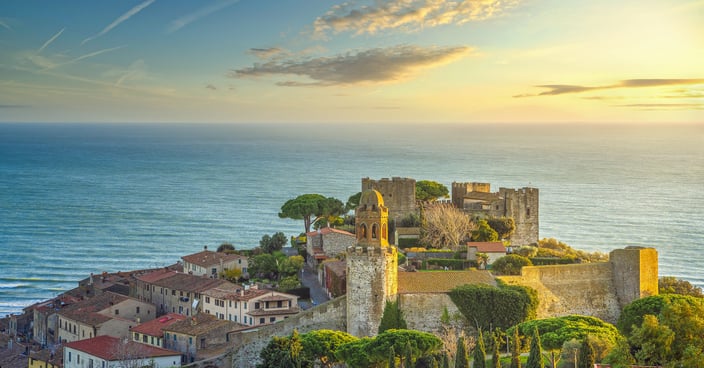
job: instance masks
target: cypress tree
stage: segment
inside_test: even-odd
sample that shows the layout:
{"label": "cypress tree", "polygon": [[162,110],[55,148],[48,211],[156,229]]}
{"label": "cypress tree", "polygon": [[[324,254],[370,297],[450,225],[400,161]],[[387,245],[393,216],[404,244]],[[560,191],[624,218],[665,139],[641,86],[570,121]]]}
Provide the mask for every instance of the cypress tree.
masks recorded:
{"label": "cypress tree", "polygon": [[381,321],[378,329],[378,333],[381,333],[387,330],[392,329],[407,329],[407,324],[400,309],[398,299],[395,301],[386,301]]}
{"label": "cypress tree", "polygon": [[450,359],[446,352],[442,356],[442,368],[450,368]]}
{"label": "cypress tree", "polygon": [[473,368],[485,368],[486,352],[482,333],[480,328],[476,344],[473,353]]}
{"label": "cypress tree", "polygon": [[407,341],[405,347],[405,361],[404,368],[413,368],[412,359],[412,350],[411,346],[410,341]]}
{"label": "cypress tree", "polygon": [[588,336],[587,335],[581,345],[580,350],[578,364],[578,368],[590,368],[594,367],[596,357],[595,356],[596,354],[593,345]]}
{"label": "cypress tree", "polygon": [[491,368],[501,368],[501,364],[499,350],[499,342],[496,336],[494,334],[493,338],[492,359],[492,363]]}
{"label": "cypress tree", "polygon": [[457,350],[455,360],[455,364],[454,368],[469,368],[469,357],[465,345],[464,337],[460,336],[457,343]]}
{"label": "cypress tree", "polygon": [[391,346],[389,351],[389,355],[388,368],[396,368],[395,357],[396,359],[395,352],[393,346]]}
{"label": "cypress tree", "polygon": [[529,355],[526,364],[526,368],[544,368],[544,363],[542,357],[540,337],[538,330],[535,327],[533,334],[530,347]]}
{"label": "cypress tree", "polygon": [[514,329],[513,344],[514,344],[512,352],[510,368],[521,368],[521,362],[520,358],[521,350],[521,343],[517,325]]}

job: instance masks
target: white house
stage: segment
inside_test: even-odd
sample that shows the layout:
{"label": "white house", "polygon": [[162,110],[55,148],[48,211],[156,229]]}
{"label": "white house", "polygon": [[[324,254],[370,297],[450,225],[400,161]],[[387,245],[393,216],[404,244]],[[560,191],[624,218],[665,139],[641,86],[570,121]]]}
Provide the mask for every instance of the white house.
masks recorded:
{"label": "white house", "polygon": [[183,261],[183,272],[198,276],[206,275],[215,278],[222,272],[226,270],[241,269],[243,274],[247,273],[248,265],[248,258],[244,256],[236,254],[230,254],[222,252],[217,252],[209,251],[206,245],[203,251],[193,254],[181,257]]}
{"label": "white house", "polygon": [[157,347],[138,343],[129,340],[105,335],[64,344],[63,351],[63,368],[106,368],[139,367],[149,366],[153,363],[152,367],[161,368],[179,366],[181,362],[181,353]]}

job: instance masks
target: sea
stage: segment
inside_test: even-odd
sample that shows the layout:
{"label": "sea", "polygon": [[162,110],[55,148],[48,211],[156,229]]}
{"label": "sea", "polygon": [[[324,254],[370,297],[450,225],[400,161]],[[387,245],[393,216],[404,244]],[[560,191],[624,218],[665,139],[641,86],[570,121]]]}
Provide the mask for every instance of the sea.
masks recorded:
{"label": "sea", "polygon": [[78,281],[94,274],[165,266],[180,261],[180,257],[229,242],[239,249],[255,248],[263,235],[282,231],[289,237],[303,232],[303,222],[277,217],[283,202],[305,193],[317,193],[344,201],[361,189],[361,178],[407,177],[440,182],[449,188],[452,182],[489,182],[494,192],[500,188],[538,187],[540,191],[540,237],[554,237],[578,249],[606,252],[627,246],[655,247],[659,253],[659,275],[672,275],[704,288],[704,124],[393,124],[329,123],[272,124],[0,123],[0,316],[21,312],[22,308],[77,286]]}

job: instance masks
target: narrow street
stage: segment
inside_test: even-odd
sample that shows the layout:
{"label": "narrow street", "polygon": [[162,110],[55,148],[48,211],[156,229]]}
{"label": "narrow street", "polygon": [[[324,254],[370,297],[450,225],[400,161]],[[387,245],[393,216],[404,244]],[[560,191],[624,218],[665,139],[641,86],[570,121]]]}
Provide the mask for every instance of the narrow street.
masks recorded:
{"label": "narrow street", "polygon": [[308,309],[314,305],[318,305],[325,302],[329,300],[329,298],[318,281],[317,276],[317,271],[313,269],[306,263],[302,271],[300,279],[303,286],[310,288],[310,293],[311,301],[299,301],[299,305],[300,305],[302,309]]}

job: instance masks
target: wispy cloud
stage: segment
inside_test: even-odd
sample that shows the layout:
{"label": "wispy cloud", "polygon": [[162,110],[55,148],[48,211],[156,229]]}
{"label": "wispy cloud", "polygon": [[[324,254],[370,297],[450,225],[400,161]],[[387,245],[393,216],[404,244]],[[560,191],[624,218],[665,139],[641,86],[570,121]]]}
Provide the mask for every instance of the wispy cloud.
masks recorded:
{"label": "wispy cloud", "polygon": [[95,35],[87,38],[82,41],[81,46],[88,42],[97,38],[104,35],[123,22],[126,21],[139,12],[148,6],[152,4],[155,0],[148,0],[134,7],[119,17],[103,29],[102,31]]}
{"label": "wispy cloud", "polygon": [[209,6],[201,8],[194,12],[183,16],[172,21],[169,26],[167,30],[168,34],[176,31],[187,25],[218,11],[230,6],[238,2],[240,0],[221,0]]}
{"label": "wispy cloud", "polygon": [[207,84],[205,88],[211,90],[215,91],[216,89],[217,91],[217,87],[215,87],[215,86],[211,84]]}
{"label": "wispy cloud", "polygon": [[517,98],[522,97],[550,96],[577,93],[599,90],[627,88],[641,88],[662,86],[687,85],[704,84],[704,79],[630,79],[628,80],[623,80],[613,84],[600,86],[563,85],[539,85],[535,87],[547,89],[547,91],[535,94],[523,94],[512,96]]}
{"label": "wispy cloud", "polygon": [[41,53],[41,52],[53,42],[64,32],[66,28],[63,28],[55,34],[49,39],[37,50],[37,54]]}
{"label": "wispy cloud", "polygon": [[322,36],[328,32],[338,33],[343,32],[352,32],[356,34],[372,34],[382,30],[404,28],[412,30],[450,24],[461,24],[473,21],[484,20],[498,15],[518,4],[518,0],[380,0],[371,5],[364,5],[358,6],[350,1],[333,7],[325,14],[316,19],[313,26],[315,35]]}
{"label": "wispy cloud", "polygon": [[451,62],[470,52],[471,48],[463,46],[453,47],[425,47],[403,45],[393,47],[372,49],[354,53],[348,53],[331,57],[322,57],[300,60],[295,59],[281,60],[273,60],[263,63],[256,63],[251,67],[230,71],[229,76],[237,78],[248,77],[257,77],[271,75],[291,75],[306,78],[311,81],[284,81],[276,84],[282,86],[319,86],[348,85],[368,83],[374,83],[397,82],[409,78],[420,70]]}
{"label": "wispy cloud", "polygon": [[116,87],[122,86],[124,82],[131,80],[136,80],[144,78],[146,75],[146,64],[143,59],[138,59],[131,64],[126,70],[121,73],[119,78],[116,81],[114,85]]}
{"label": "wispy cloud", "polygon": [[269,59],[281,54],[285,53],[285,50],[275,47],[269,48],[250,48],[249,53],[261,59]]}
{"label": "wispy cloud", "polygon": [[704,110],[704,104],[698,104],[694,103],[690,104],[677,104],[655,103],[644,103],[640,104],[634,104],[614,105],[612,106],[618,107],[635,108],[643,110]]}
{"label": "wispy cloud", "polygon": [[[117,50],[126,47],[124,44],[123,46],[119,46],[110,48],[102,49],[97,51],[82,55],[68,61],[61,63],[54,63],[50,60],[45,60],[46,65],[42,71],[48,70],[75,63],[82,60],[94,57],[99,55]],[[36,57],[32,58],[32,60],[36,64],[37,62]]]}
{"label": "wispy cloud", "polygon": [[12,28],[6,20],[2,19],[0,19],[0,27],[2,27],[8,30],[12,31]]}

